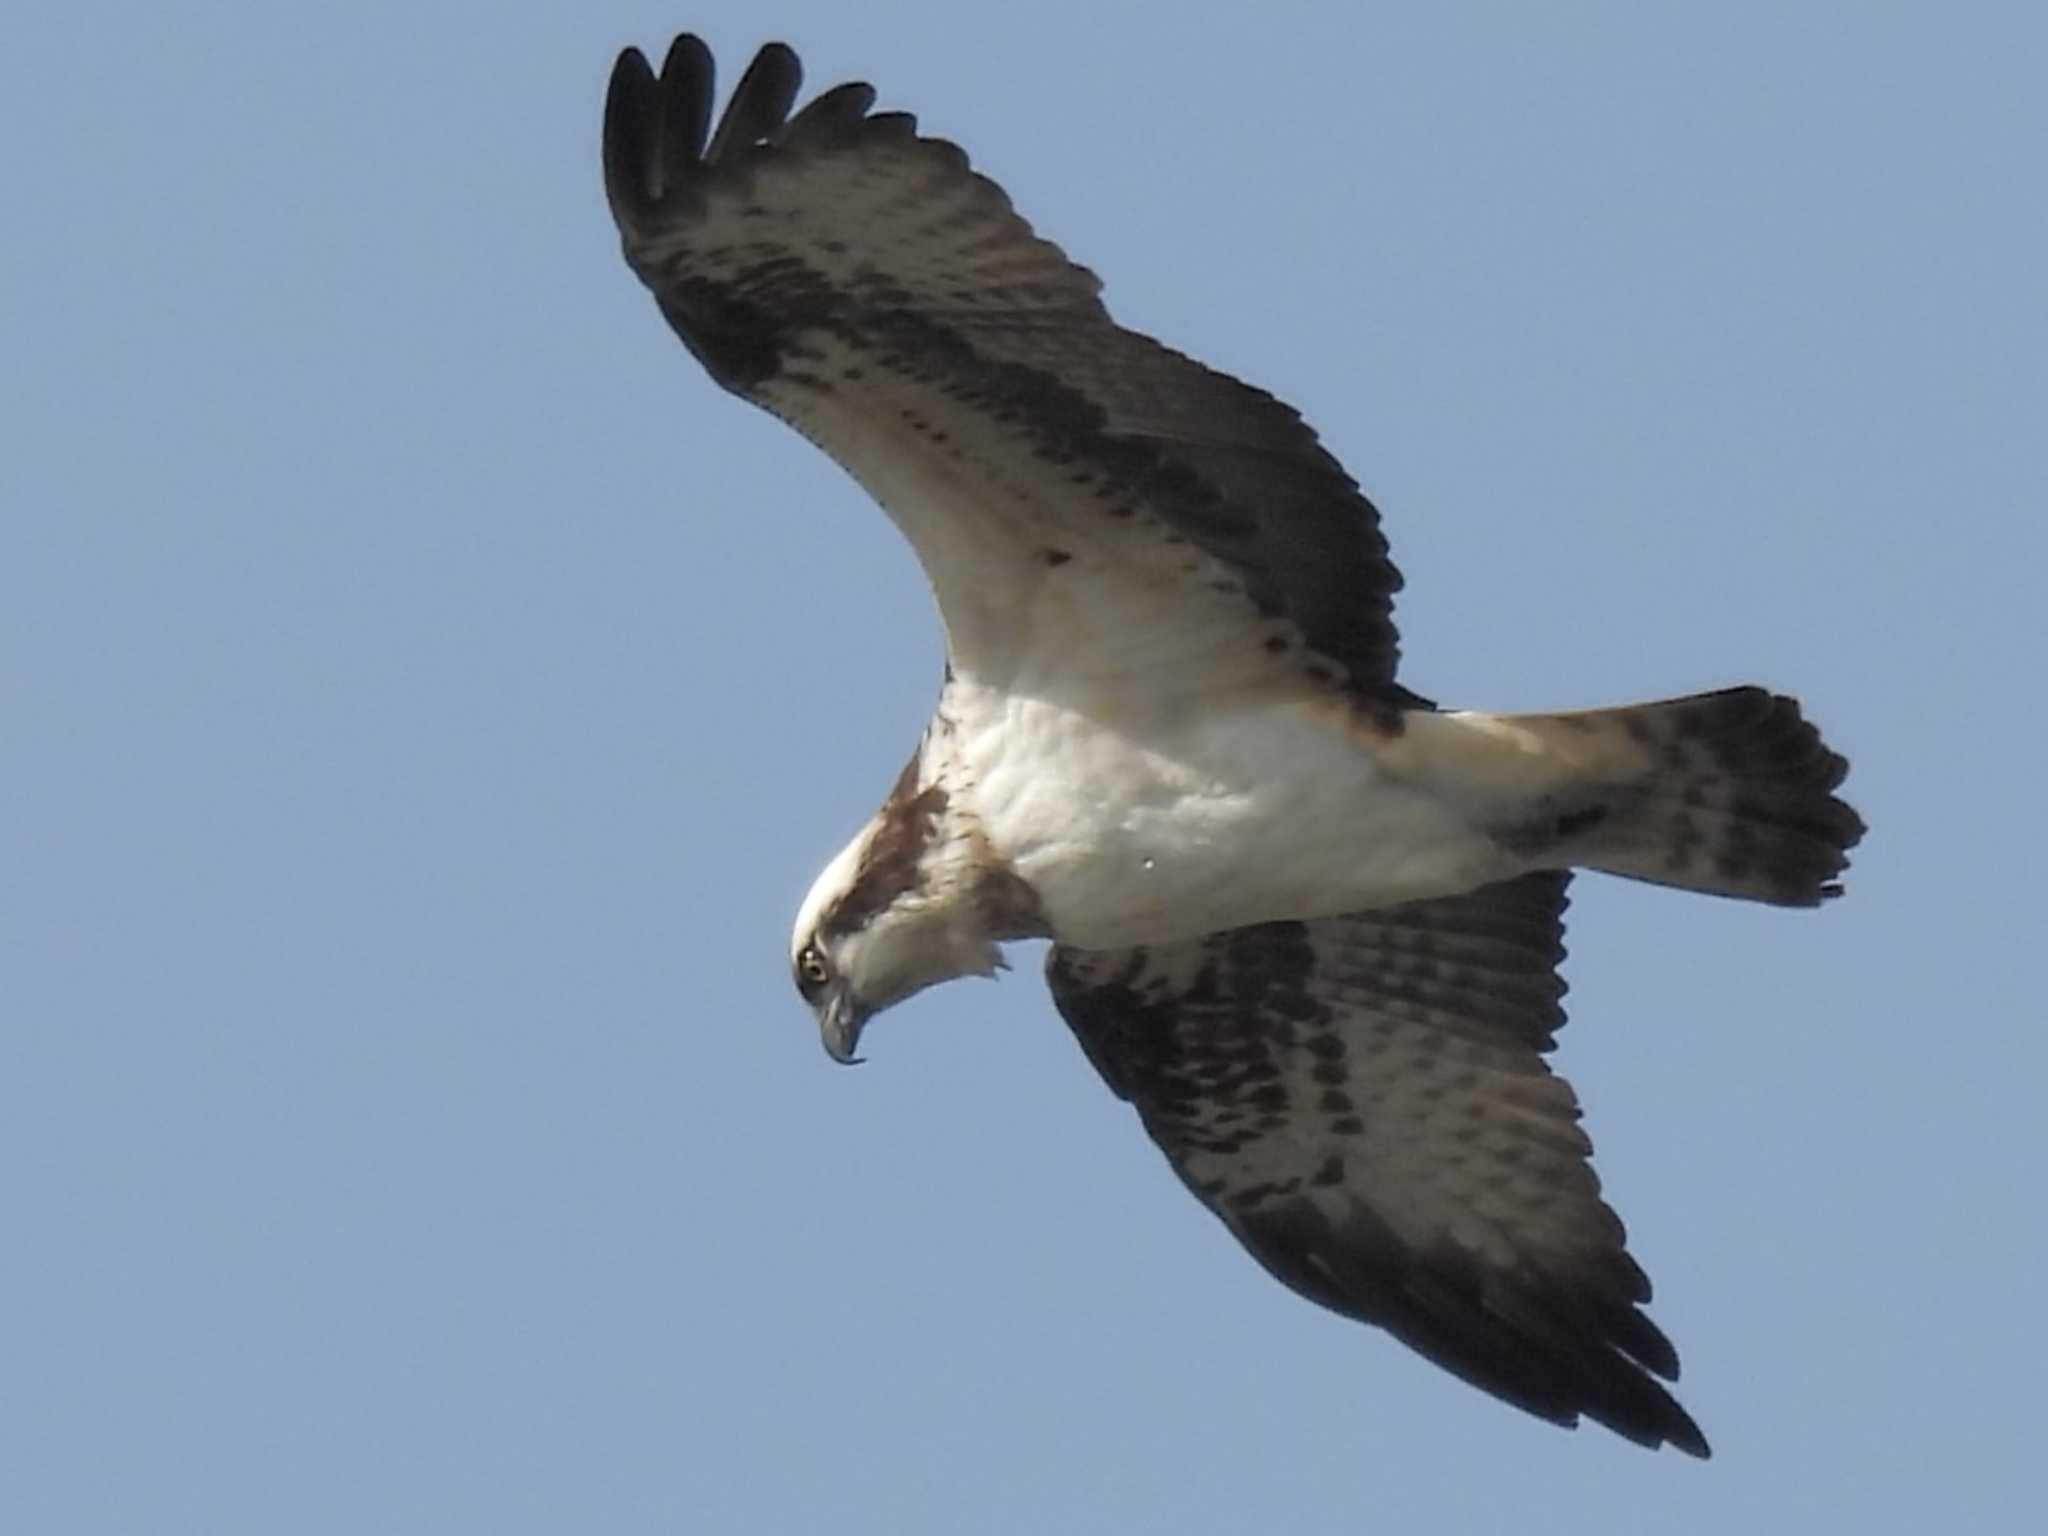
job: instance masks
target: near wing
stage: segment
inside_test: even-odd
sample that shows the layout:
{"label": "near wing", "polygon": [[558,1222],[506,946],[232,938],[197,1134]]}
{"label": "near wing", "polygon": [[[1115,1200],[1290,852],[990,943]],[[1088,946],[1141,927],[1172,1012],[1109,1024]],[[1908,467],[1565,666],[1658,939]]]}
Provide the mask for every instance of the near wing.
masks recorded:
{"label": "near wing", "polygon": [[1376,702],[1417,703],[1392,685],[1397,649],[1390,598],[1400,584],[1370,503],[1289,406],[1113,323],[1098,298],[1099,280],[1034,234],[995,184],[971,171],[957,146],[917,136],[913,117],[873,112],[870,86],[842,84],[791,115],[801,73],[794,53],[773,43],[756,56],[713,131],[713,60],[698,38],[678,38],[657,79],[637,50],[623,53],[612,77],[604,133],[605,184],[628,259],[680,336],[718,382],[796,425],[864,483],[909,536],[936,590],[957,664],[1015,676],[1020,636],[1072,625],[1071,599],[1048,585],[1086,577],[1105,643],[1135,597],[1175,589],[1169,649],[1212,646],[1229,629],[1273,664],[1294,666]]}
{"label": "near wing", "polygon": [[1573,1091],[1542,1062],[1563,1019],[1557,974],[1568,873],[1539,873],[1455,897],[1320,921],[1261,925],[1176,945],[1100,953],[1055,947],[1047,965],[1056,1002],[1107,1083],[1133,1106],[1182,1179],[1274,1276],[1313,1301],[1386,1330],[1464,1379],[1538,1416],[1569,1426],[1585,1414],[1633,1440],[1708,1455],[1701,1430],[1654,1377],[1677,1379],[1676,1351],[1638,1307],[1650,1297],[1649,1281],[1626,1252],[1623,1225],[1601,1199]]}

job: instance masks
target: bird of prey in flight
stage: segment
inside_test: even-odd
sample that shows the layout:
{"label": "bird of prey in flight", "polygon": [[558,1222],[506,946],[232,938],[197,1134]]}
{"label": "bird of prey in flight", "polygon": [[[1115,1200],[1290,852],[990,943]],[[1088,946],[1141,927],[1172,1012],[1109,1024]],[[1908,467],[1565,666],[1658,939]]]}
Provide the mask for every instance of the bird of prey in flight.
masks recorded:
{"label": "bird of prey in flight", "polygon": [[885,803],[817,878],[796,919],[790,964],[832,1057],[846,1063],[873,1015],[935,983],[997,971],[1003,942],[1048,937],[1052,999],[1111,1090],[1130,1103],[1185,1185],[1276,1278],[1314,1302],[1382,1328],[1475,1386],[1563,1426],[1588,1417],[1639,1443],[1707,1455],[1702,1431],[1660,1382],[1678,1376],[1676,1350],[1642,1310],[1651,1290],[1593,1173],[1573,1091],[1544,1062],[1560,1024],[1562,913],[1574,869],[1796,908],[1832,898],[1863,823],[1835,793],[1847,769],[1789,697],[1758,686],[1568,714],[1499,714],[1441,708],[1396,680],[1395,571],[1373,506],[1292,408],[1113,321],[1094,275],[1035,233],[961,151],[847,83],[797,106],[800,63],[785,45],[762,47],[715,119],[713,59],[700,39],[682,36],[655,73],[637,50],[618,59],[605,108],[603,174],[627,261],[715,382],[781,418],[830,455],[878,501],[911,544],[938,599],[949,655],[935,712]]}

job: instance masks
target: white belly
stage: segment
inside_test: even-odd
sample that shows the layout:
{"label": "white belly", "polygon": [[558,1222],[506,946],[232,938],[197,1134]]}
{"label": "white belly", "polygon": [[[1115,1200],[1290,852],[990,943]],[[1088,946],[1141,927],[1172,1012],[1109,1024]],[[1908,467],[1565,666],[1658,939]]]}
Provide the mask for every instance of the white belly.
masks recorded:
{"label": "white belly", "polygon": [[1277,699],[1269,689],[1247,689],[1236,702],[1215,698],[1076,708],[954,681],[941,704],[973,811],[992,847],[1034,891],[1056,939],[1088,949],[1166,942],[1263,921],[1320,917],[1468,890],[1523,867],[1481,833],[1433,768],[1439,752],[1409,735],[1384,748],[1322,692]]}

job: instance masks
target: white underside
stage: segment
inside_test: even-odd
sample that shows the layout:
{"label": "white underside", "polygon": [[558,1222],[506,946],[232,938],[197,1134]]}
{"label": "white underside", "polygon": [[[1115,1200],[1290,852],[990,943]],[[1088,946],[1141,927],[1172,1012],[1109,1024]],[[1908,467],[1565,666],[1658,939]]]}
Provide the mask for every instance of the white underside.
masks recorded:
{"label": "white underside", "polygon": [[1089,949],[1174,941],[1259,922],[1321,917],[1470,890],[1525,868],[1475,825],[1491,773],[1463,774],[1458,760],[1499,767],[1501,743],[1487,716],[1416,717],[1405,736],[1388,744],[1326,697],[1254,697],[1193,712],[1124,710],[1115,724],[1062,705],[955,681],[941,708],[951,724],[947,774],[995,853],[1034,890],[1055,939]]}

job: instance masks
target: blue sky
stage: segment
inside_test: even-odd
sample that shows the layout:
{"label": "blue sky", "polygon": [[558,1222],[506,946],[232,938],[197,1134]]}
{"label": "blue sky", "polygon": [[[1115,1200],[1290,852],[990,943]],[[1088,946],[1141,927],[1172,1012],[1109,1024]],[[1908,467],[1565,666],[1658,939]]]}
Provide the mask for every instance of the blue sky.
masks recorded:
{"label": "blue sky", "polygon": [[[1146,7],[651,4],[40,7],[0,53],[5,460],[0,460],[0,1381],[0,1514],[18,1531],[1352,1531],[2012,1528],[2029,1520],[2044,1353],[2038,764],[2047,334],[2040,13],[2022,5]],[[1757,910],[1587,879],[1572,908],[1568,1072],[1717,1458],[1705,1466],[1529,1421],[1276,1288],[1185,1195],[1050,1011],[1028,946],[1009,979],[939,989],[881,1022],[858,1074],[831,1069],[786,978],[788,918],[812,874],[887,789],[937,686],[939,630],[908,551],[832,465],[707,383],[620,262],[599,186],[596,130],[611,57],[702,30],[728,72],[769,35],[795,43],[817,87],[858,76],[969,149],[1043,231],[1104,275],[1118,317],[1293,400],[1382,505],[1401,566],[1408,680],[1459,706],[1569,708],[1758,680],[1798,693],[1856,765],[1849,790],[1873,826],[1843,901],[1820,915]]]}

